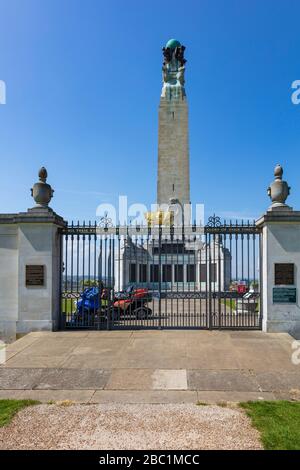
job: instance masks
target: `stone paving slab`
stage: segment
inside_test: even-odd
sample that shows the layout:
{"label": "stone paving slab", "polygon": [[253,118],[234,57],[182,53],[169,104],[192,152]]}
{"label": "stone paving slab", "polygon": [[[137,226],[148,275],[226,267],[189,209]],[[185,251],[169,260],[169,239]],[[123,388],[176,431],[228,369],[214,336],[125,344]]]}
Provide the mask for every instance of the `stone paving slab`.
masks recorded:
{"label": "stone paving slab", "polygon": [[65,389],[72,390],[80,390],[103,389],[107,383],[110,376],[110,371],[98,369],[99,370],[88,369],[84,370],[68,369],[51,369],[43,374],[38,385],[34,388],[41,390],[61,390]]}
{"label": "stone paving slab", "polygon": [[160,369],[186,369],[188,362],[186,356],[183,354],[173,354],[169,352],[167,353],[155,351],[155,345],[153,345],[153,349],[147,353],[143,352],[139,353],[130,353],[124,352],[121,358],[114,362],[112,368],[119,368],[136,369],[138,363],[138,367],[145,369],[151,368]]}
{"label": "stone paving slab", "polygon": [[21,390],[0,390],[0,398],[1,400],[6,399],[20,399],[20,396],[23,391]]}
{"label": "stone paving slab", "polygon": [[193,356],[188,354],[186,361],[189,369],[199,369],[203,370],[216,369],[224,369],[237,370],[241,367],[239,362],[239,358],[237,353],[234,349],[229,346],[226,348],[217,348],[212,351],[209,346],[204,350],[199,351],[195,346],[195,350]]}
{"label": "stone paving slab", "polygon": [[300,366],[297,371],[293,372],[289,371],[275,371],[277,372],[272,371],[260,373],[258,372],[256,376],[262,390],[265,391],[290,391],[291,389],[295,389],[300,391]]}
{"label": "stone paving slab", "polygon": [[95,390],[23,390],[17,392],[19,393],[8,396],[3,393],[3,398],[7,398],[26,399],[35,400],[39,401],[43,403],[56,402],[64,402],[62,401],[88,404],[95,392]]}
{"label": "stone paving slab", "polygon": [[152,375],[152,388],[155,390],[188,390],[187,379],[187,372],[185,369],[173,370],[166,370],[156,369]]}
{"label": "stone paving slab", "polygon": [[228,330],[228,334],[231,339],[255,340],[264,342],[269,341],[274,342],[272,341],[277,340],[281,341],[284,338],[289,339],[290,341],[291,337],[288,333],[263,333],[262,331],[256,330]]}
{"label": "stone paving slab", "polygon": [[[73,348],[71,354],[76,355],[96,354],[109,355],[109,356],[114,355],[120,356],[123,348],[128,345],[128,338],[119,337],[113,338],[102,336],[101,338],[89,337],[81,339]],[[118,343],[118,348],[116,348],[116,340]]]}
{"label": "stone paving slab", "polygon": [[34,337],[32,333],[25,336],[14,342],[7,345],[7,351],[14,352],[19,352],[23,351],[28,347],[35,343],[38,339],[39,338],[35,336]]}
{"label": "stone paving slab", "polygon": [[30,368],[28,369],[35,368],[39,369],[42,368],[58,368],[62,366],[64,362],[70,357],[66,354],[57,356],[53,354],[42,356],[36,356],[28,354],[25,354],[21,353],[16,354],[0,367],[0,371],[4,368],[23,368],[21,369]]}
{"label": "stone paving slab", "polygon": [[[118,339],[119,338],[129,338],[136,334],[137,332],[138,331],[128,330],[104,330],[100,332],[101,333],[101,337],[106,338]],[[89,338],[99,338],[99,332],[100,331],[90,331],[86,333]],[[63,333],[67,333],[69,332],[65,332]]]}
{"label": "stone paving slab", "polygon": [[70,330],[68,331],[59,331],[55,332],[47,331],[39,331],[30,333],[30,337],[31,336],[35,338],[40,338],[53,337],[53,334],[55,338],[78,338],[76,339],[87,337],[89,333],[89,331],[85,330],[77,330],[79,331],[74,330]]}
{"label": "stone paving slab", "polygon": [[170,403],[197,403],[198,397],[196,391],[176,391],[172,390],[166,391],[157,391],[125,390],[103,390],[95,392],[90,401],[90,403],[126,403],[130,404],[141,403],[159,404]]}
{"label": "stone paving slab", "polygon": [[79,370],[88,369],[113,369],[119,367],[119,353],[98,353],[96,354],[72,354],[64,358],[59,367],[66,369],[81,369]]}
{"label": "stone paving slab", "polygon": [[300,394],[300,370],[296,372],[273,372],[255,373],[249,371],[207,370],[190,370],[180,369],[176,370],[150,369],[116,369],[112,370],[94,369],[73,369],[1,368],[0,373],[0,390],[28,390],[32,389],[47,390],[61,390],[65,389],[72,390],[100,390],[105,389],[109,391],[118,390],[138,390],[142,391],[163,390],[185,390],[243,392],[282,392]]}
{"label": "stone paving slab", "polygon": [[292,389],[289,391],[274,391],[273,394],[275,396],[276,400],[281,400],[296,401],[300,401],[300,389]]}
{"label": "stone paving slab", "polygon": [[105,388],[109,390],[152,390],[152,376],[155,370],[151,369],[114,369],[107,383]]}
{"label": "stone paving slab", "polygon": [[295,397],[292,393],[248,392],[200,391],[181,390],[177,391],[172,390],[166,391],[116,390],[0,390],[0,399],[30,399],[37,400],[43,403],[64,401],[87,404],[90,403],[122,403],[126,404],[143,403],[156,404],[179,403],[205,403],[209,404],[232,403],[236,403],[248,401],[284,399],[289,400],[300,399]]}
{"label": "stone paving slab", "polygon": [[259,400],[264,401],[275,400],[276,398],[275,393],[266,392],[230,391],[202,391],[197,390],[197,399],[199,403],[217,404],[224,403],[237,403],[251,401],[257,401]]}
{"label": "stone paving slab", "polygon": [[44,373],[44,369],[14,369],[0,368],[0,389],[13,389],[20,390],[33,389],[40,381]]}
{"label": "stone paving slab", "polygon": [[193,370],[187,372],[188,382],[188,387],[190,390],[233,391],[243,391],[252,392],[259,391],[259,387],[257,382],[253,376],[249,372],[243,371],[215,370]]}
{"label": "stone paving slab", "polygon": [[237,353],[236,357],[237,357],[240,369],[250,369],[261,372],[273,370],[275,371],[288,370],[295,370],[299,368],[293,364],[291,358],[292,350],[291,345],[285,341],[272,340],[274,341],[267,340],[265,343],[261,341],[237,339],[239,340],[233,340],[233,348]]}
{"label": "stone paving slab", "polygon": [[187,371],[184,369],[176,369],[172,370],[166,369],[114,369],[105,387],[108,390],[188,390],[187,381]]}
{"label": "stone paving slab", "polygon": [[[7,351],[6,349],[5,354],[5,360],[7,361],[19,353],[15,351]],[[0,364],[0,368],[5,366],[5,363],[2,362],[2,358]]]}

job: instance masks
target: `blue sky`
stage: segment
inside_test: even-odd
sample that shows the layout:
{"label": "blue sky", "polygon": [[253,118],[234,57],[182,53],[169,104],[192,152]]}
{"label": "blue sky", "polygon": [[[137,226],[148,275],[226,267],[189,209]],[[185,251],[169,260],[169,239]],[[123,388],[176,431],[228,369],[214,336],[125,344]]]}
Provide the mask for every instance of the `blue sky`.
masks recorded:
{"label": "blue sky", "polygon": [[0,106],[0,155],[1,161],[0,212],[21,212],[33,205],[29,189],[36,180],[39,166],[46,165],[55,194],[51,207],[68,220],[94,219],[96,208],[101,202],[115,203],[119,194],[127,194],[130,202],[142,202],[148,205],[156,201],[156,184],[158,108],[161,87],[162,47],[171,36],[179,39],[186,47],[186,85],[190,114],[191,195],[193,202],[205,203],[206,215],[214,213],[229,217],[234,215],[252,217],[260,215],[270,204],[265,190],[273,178],[273,168],[279,161],[285,168],[285,176],[292,188],[290,204],[300,209],[300,105],[296,106],[291,103],[291,83],[300,78],[300,39],[299,30],[300,4],[298,0],[191,0],[170,2],[134,0],[0,0],[0,79],[5,81],[7,88],[7,104]]}

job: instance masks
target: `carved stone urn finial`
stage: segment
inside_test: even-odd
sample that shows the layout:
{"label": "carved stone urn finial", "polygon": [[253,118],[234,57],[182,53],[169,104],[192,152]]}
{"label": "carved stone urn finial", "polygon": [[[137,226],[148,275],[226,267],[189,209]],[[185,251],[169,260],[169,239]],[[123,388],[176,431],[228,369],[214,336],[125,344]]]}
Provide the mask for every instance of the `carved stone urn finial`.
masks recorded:
{"label": "carved stone urn finial", "polygon": [[50,201],[53,196],[54,191],[51,187],[46,181],[48,176],[46,168],[42,167],[39,171],[38,175],[39,177],[39,182],[35,183],[31,191],[31,195],[36,203],[36,208],[47,208]]}
{"label": "carved stone urn finial", "polygon": [[282,166],[279,164],[277,164],[274,170],[275,181],[273,181],[268,189],[268,194],[272,201],[272,204],[269,210],[274,210],[280,208],[284,208],[289,210],[291,209],[286,203],[285,205],[286,200],[290,193],[290,188],[287,182],[282,180],[283,170]]}

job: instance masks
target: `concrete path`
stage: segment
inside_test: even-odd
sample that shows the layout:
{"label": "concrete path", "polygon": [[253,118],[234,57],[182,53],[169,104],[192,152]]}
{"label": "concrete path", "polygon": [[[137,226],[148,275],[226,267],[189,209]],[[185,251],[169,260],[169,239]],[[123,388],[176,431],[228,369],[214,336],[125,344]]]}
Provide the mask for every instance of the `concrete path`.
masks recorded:
{"label": "concrete path", "polygon": [[300,399],[300,365],[292,364],[293,338],[286,334],[266,334],[254,331],[236,331],[170,330],[156,331],[146,330],[142,331],[59,332],[32,333],[7,346],[6,362],[0,365],[0,398],[32,398],[43,402],[69,400],[80,403],[190,403],[203,402],[216,403],[226,401],[234,402],[261,399]]}

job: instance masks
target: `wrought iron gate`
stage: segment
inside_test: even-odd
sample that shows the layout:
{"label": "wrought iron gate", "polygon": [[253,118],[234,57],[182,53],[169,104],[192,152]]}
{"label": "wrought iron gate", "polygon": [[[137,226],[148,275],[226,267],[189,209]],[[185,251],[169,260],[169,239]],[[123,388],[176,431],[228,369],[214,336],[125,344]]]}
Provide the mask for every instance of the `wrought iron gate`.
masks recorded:
{"label": "wrought iron gate", "polygon": [[221,329],[260,329],[262,316],[260,293],[261,282],[260,267],[260,255],[261,233],[254,222],[221,222],[220,217],[209,217],[207,226],[173,227],[153,227],[143,226],[113,227],[108,218],[100,224],[69,224],[61,233],[62,248],[61,313],[61,329],[83,328],[100,329],[173,328]]}

